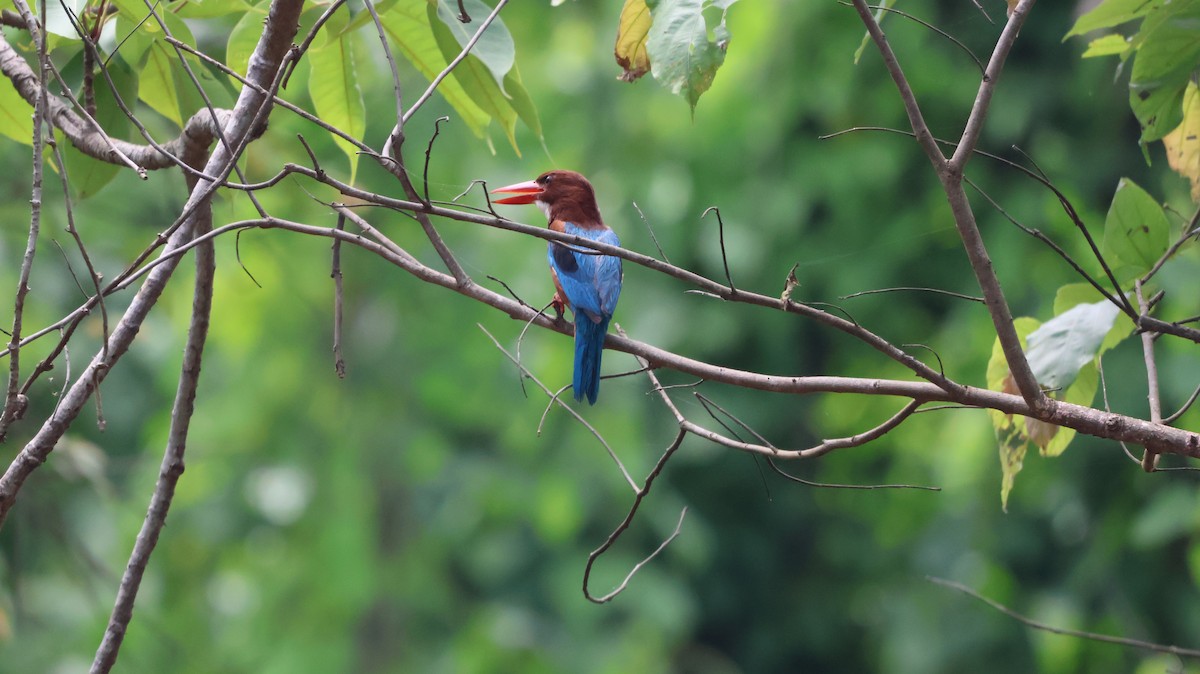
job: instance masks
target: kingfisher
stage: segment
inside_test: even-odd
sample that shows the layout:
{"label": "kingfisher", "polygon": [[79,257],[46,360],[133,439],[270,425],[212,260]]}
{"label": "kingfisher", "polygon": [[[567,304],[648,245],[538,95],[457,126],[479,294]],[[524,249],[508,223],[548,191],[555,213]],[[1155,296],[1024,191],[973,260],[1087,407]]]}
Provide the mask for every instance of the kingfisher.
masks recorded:
{"label": "kingfisher", "polygon": [[[548,245],[547,257],[556,291],[552,303],[560,318],[564,307],[573,311],[575,327],[575,344],[573,392],[576,401],[586,400],[594,405],[598,394],[603,345],[622,287],[622,260],[617,257],[600,254],[593,250],[552,241]],[[580,173],[564,170],[552,170],[540,175],[536,179],[496,189],[491,193],[510,193],[516,195],[496,200],[498,204],[535,204],[547,215],[549,229],[616,246],[620,245],[617,235],[602,221],[592,185]]]}

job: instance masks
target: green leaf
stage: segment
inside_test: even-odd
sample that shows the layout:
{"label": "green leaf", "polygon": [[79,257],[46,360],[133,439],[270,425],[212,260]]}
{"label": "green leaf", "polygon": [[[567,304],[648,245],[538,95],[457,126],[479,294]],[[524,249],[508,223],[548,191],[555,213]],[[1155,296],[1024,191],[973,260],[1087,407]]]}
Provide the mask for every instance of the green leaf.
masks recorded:
{"label": "green leaf", "polygon": [[[1074,382],[1060,399],[1070,403],[1086,406],[1091,406],[1098,388],[1099,376],[1097,367],[1094,361],[1081,368]],[[1056,457],[1062,454],[1076,434],[1074,429],[1055,426],[1055,431],[1046,442],[1037,442],[1042,456],[1051,457]],[[1044,423],[1026,418],[1026,424],[1027,432],[1033,436],[1031,425]]]}
{"label": "green leaf", "polygon": [[1043,386],[1055,391],[1063,391],[1074,382],[1081,368],[1094,360],[1101,345],[1112,328],[1119,311],[1118,307],[1105,300],[1091,304],[1079,304],[1043,324],[1039,328],[1028,335],[1026,352],[1029,364],[1038,382]]}
{"label": "green leaf", "polygon": [[[711,86],[716,72],[723,63],[730,36],[725,23],[726,10],[735,0],[716,1],[710,0],[654,0],[646,2],[652,11],[653,21],[646,44],[651,63],[651,71],[656,80],[675,94],[684,94],[693,112],[700,97]],[[711,28],[714,39],[709,40],[709,30],[703,12],[708,6],[722,9],[719,22]]]}
{"label": "green leaf", "polygon": [[[423,75],[430,80],[436,77],[448,64],[433,33],[428,12],[424,4],[407,0],[395,3],[388,11],[381,11],[381,22],[388,37],[402,55]],[[488,114],[472,101],[453,73],[439,84],[438,91],[458,113],[467,126],[477,136],[482,138],[489,119]]]}
{"label": "green leaf", "polygon": [[169,5],[171,12],[182,18],[190,19],[213,18],[242,13],[251,10],[251,5],[245,0],[178,0]]}
{"label": "green leaf", "polygon": [[1193,0],[1163,4],[1146,17],[1136,38],[1137,51],[1130,77],[1130,99],[1131,107],[1143,127],[1142,142],[1158,140],[1179,125],[1182,120],[1182,97],[1190,76],[1200,62],[1200,2]]}
{"label": "green leaf", "polygon": [[[161,34],[160,27],[153,20],[142,21],[141,17],[132,16],[122,9],[115,21],[114,29],[117,46],[117,55],[127,64],[136,68],[142,64],[147,51]],[[149,26],[152,22],[154,27]]]}
{"label": "green leaf", "polygon": [[[878,8],[874,16],[876,22],[881,25],[885,17],[891,12],[886,11],[893,6],[896,0],[884,0],[878,3]],[[858,47],[855,51],[853,57],[853,64],[858,65],[863,54],[871,41],[870,33],[865,31]]]}
{"label": "green leaf", "polygon": [[67,0],[63,2],[48,2],[46,10],[45,30],[49,33],[75,42],[80,39],[71,17],[67,12],[68,7],[72,14],[78,18],[85,4],[85,0]]}
{"label": "green leaf", "polygon": [[1119,34],[1114,33],[1103,36],[1094,40],[1089,43],[1088,47],[1082,55],[1082,58],[1088,58],[1115,55],[1121,55],[1132,50],[1132,46],[1127,38]]}
{"label": "green leaf", "polygon": [[1095,30],[1117,26],[1142,17],[1163,3],[1164,0],[1107,0],[1080,17],[1064,39],[1077,35],[1081,35]]}
{"label": "green leaf", "polygon": [[[1054,314],[1059,315],[1080,304],[1090,304],[1102,301],[1107,301],[1095,288],[1088,283],[1076,283],[1061,286],[1056,294],[1054,305]],[[1097,358],[1131,335],[1135,329],[1133,321],[1125,313],[1120,312],[1115,320],[1111,329],[1102,342],[1096,353]]]}
{"label": "green leaf", "polygon": [[[247,75],[249,61],[263,32],[263,23],[267,15],[268,2],[262,2],[245,12],[231,30],[226,45],[225,65],[243,76]],[[241,86],[239,81],[236,86]]]}
{"label": "green leaf", "polygon": [[[316,113],[325,121],[359,140],[365,132],[365,108],[357,77],[351,41],[354,34],[341,34],[323,47],[309,50],[310,71],[308,86]],[[341,137],[334,135],[333,140],[349,158],[351,170],[350,183],[354,182],[358,160],[358,148]]]}
{"label": "green leaf", "polygon": [[[504,92],[505,77],[515,64],[515,43],[510,33],[500,17],[495,18],[472,48],[470,54],[479,59],[492,75],[498,87]],[[479,0],[461,0],[469,15],[475,18],[472,23],[464,24],[458,20],[457,0],[452,8],[450,0],[437,0],[437,17],[453,36],[460,48],[465,48],[477,30],[478,22],[490,14],[492,10]]]}
{"label": "green leaf", "polygon": [[4,77],[0,85],[0,133],[28,146],[32,146],[33,124],[33,108],[18,92],[10,80]]}
{"label": "green leaf", "polygon": [[[515,136],[515,127],[518,116],[507,96],[493,78],[490,70],[475,56],[469,55],[455,68],[454,75],[472,101],[489,116],[498,122],[514,150],[520,155]],[[435,16],[436,8],[429,4],[427,11],[437,44],[447,62],[457,56],[461,49],[450,30]]]}
{"label": "green leaf", "polygon": [[[80,200],[95,194],[116,176],[124,167],[84,155],[68,143],[64,142],[59,144],[62,150],[71,186]],[[116,103],[116,97],[103,76],[97,73],[96,82],[96,120],[110,137],[119,138],[127,137],[132,124]],[[136,72],[121,59],[111,59],[108,64],[108,71],[118,94],[127,106],[132,106],[138,95],[138,77]]]}
{"label": "green leaf", "polygon": [[[340,33],[346,33],[353,32],[369,24],[373,24],[373,19],[370,12],[364,8],[364,9],[356,14],[345,26],[340,29]],[[376,13],[380,15],[382,24],[382,15],[389,11],[400,0],[385,0],[375,3]]]}
{"label": "green leaf", "polygon": [[522,121],[536,134],[539,139],[543,139],[543,133],[538,112],[532,99],[522,82],[518,68],[514,65],[505,78],[504,88],[510,95],[510,103]]}
{"label": "green leaf", "polygon": [[1106,218],[1103,245],[1105,257],[1112,266],[1124,265],[1128,277],[1140,275],[1151,268],[1166,250],[1169,243],[1169,224],[1162,208],[1148,193],[1127,178],[1121,178]]}

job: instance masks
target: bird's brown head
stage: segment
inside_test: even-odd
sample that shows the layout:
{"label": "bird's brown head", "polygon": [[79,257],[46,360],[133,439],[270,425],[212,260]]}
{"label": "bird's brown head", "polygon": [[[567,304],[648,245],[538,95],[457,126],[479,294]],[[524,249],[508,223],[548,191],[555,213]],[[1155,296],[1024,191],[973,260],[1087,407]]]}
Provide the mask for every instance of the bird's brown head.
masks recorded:
{"label": "bird's brown head", "polygon": [[496,189],[491,193],[506,193],[515,195],[495,200],[496,204],[534,204],[539,206],[551,221],[562,220],[586,227],[603,225],[596,202],[594,191],[588,180],[577,172],[565,170],[553,170],[542,174],[533,180]]}

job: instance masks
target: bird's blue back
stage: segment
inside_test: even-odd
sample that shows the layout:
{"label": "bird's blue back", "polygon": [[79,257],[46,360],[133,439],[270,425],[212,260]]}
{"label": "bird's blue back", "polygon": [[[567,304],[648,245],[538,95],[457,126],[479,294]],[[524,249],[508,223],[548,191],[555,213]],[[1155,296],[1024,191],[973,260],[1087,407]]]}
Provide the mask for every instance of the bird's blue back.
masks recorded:
{"label": "bird's blue back", "polygon": [[[548,259],[560,287],[575,316],[575,348],[573,390],[576,401],[586,399],[593,405],[598,395],[603,347],[607,330],[621,292],[622,272],[621,258],[597,254],[593,251],[574,248],[552,241],[548,247]],[[550,228],[616,246],[620,245],[617,235],[607,227],[584,228],[568,222],[555,221]]]}
{"label": "bird's blue back", "polygon": [[[548,247],[548,259],[558,278],[567,300],[576,314],[582,312],[593,322],[612,317],[620,295],[622,282],[622,267],[620,258],[597,254],[593,251],[580,248],[575,249],[552,241]],[[566,233],[617,246],[621,245],[617,236],[610,228],[583,228],[571,223],[564,223]]]}

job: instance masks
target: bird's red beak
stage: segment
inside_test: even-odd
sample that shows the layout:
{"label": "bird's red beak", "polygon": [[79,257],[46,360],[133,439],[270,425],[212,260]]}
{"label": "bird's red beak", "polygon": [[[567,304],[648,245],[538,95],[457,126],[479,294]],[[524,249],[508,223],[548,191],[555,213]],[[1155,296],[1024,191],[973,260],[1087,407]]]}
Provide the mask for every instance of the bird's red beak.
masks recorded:
{"label": "bird's red beak", "polygon": [[501,199],[497,199],[492,203],[503,204],[513,204],[517,205],[534,203],[538,197],[544,190],[536,181],[532,180],[495,189],[490,192],[494,194],[499,193],[513,193],[517,196],[508,197]]}

